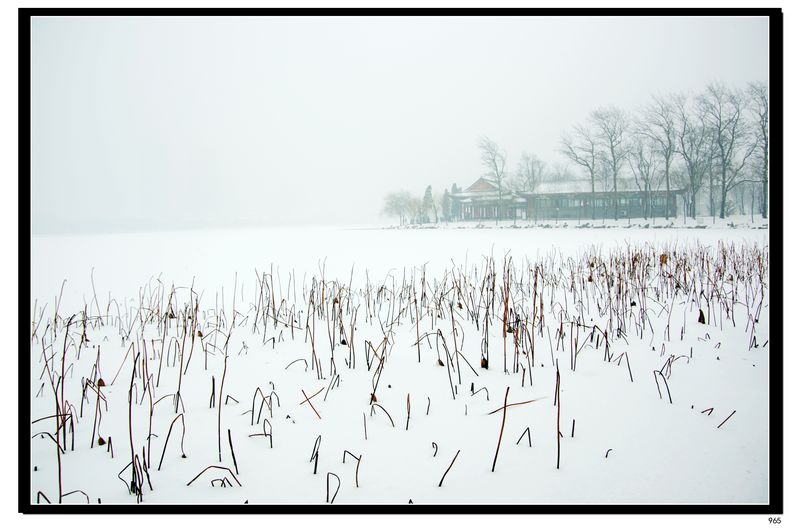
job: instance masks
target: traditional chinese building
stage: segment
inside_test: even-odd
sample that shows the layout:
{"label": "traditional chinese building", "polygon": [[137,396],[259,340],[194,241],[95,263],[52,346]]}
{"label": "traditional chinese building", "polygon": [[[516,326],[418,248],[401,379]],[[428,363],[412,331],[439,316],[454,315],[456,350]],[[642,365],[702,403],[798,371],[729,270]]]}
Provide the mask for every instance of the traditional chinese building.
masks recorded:
{"label": "traditional chinese building", "polygon": [[495,182],[484,178],[480,178],[463,192],[451,194],[456,218],[460,220],[525,219],[541,220],[593,219],[610,219],[617,218],[630,218],[675,217],[677,213],[677,196],[685,193],[683,189],[672,189],[668,192],[662,188],[646,190],[640,189],[632,179],[618,179],[616,194],[613,190],[603,189],[596,182],[595,193],[591,189],[591,182],[587,180],[548,182],[539,183],[535,192],[516,192],[509,189],[499,189]]}
{"label": "traditional chinese building", "polygon": [[527,208],[527,200],[519,194],[509,190],[500,190],[497,184],[488,179],[482,177],[462,192],[451,194],[451,199],[455,208],[457,220],[478,220],[526,218]]}

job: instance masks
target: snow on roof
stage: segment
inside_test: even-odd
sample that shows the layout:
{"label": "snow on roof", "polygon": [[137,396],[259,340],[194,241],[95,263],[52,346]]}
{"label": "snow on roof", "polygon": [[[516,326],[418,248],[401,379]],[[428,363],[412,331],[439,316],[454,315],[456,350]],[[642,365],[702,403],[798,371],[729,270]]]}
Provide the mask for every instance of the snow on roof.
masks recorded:
{"label": "snow on roof", "polygon": [[[591,180],[587,179],[580,179],[578,180],[564,180],[539,182],[535,188],[534,194],[591,193]],[[640,191],[641,189],[635,179],[626,177],[617,179],[617,191]],[[595,192],[613,191],[613,181],[610,179],[595,179]],[[652,188],[653,191],[660,191],[665,189],[662,184]],[[522,194],[531,195],[530,191]]]}
{"label": "snow on roof", "polygon": [[[546,181],[537,183],[534,192],[514,192],[504,186],[501,199],[505,201],[524,202],[525,198],[534,195],[583,193],[591,193],[591,179],[577,179],[575,180],[568,180]],[[480,178],[463,192],[451,193],[451,198],[462,203],[496,201],[498,197],[498,188],[494,183],[484,178]],[[642,190],[637,184],[636,179],[627,177],[617,179],[617,191],[622,192],[637,192]],[[611,179],[599,179],[595,179],[595,192],[609,192],[613,190],[613,184]],[[664,191],[663,185],[653,186],[652,191]],[[680,189],[673,188],[673,191],[681,193]]]}
{"label": "snow on roof", "polygon": [[[494,201],[498,199],[498,194],[496,190],[491,192],[469,192],[455,193],[450,195],[452,199],[454,199],[460,202]],[[518,195],[508,192],[505,192],[499,197],[503,200],[507,200],[516,199]]]}
{"label": "snow on roof", "polygon": [[481,177],[468,187],[465,191],[468,192],[486,192],[497,191],[497,184],[484,177]]}

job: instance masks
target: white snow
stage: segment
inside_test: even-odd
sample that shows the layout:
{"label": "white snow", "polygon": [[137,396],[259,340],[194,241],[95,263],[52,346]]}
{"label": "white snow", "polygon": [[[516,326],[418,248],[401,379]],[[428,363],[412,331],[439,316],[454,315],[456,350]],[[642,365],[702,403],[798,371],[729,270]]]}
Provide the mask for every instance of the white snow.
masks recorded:
{"label": "white snow", "polygon": [[[134,353],[140,353],[131,417],[134,450],[141,460],[148,443],[150,402],[142,378],[144,356],[153,379],[153,411],[148,474],[141,499],[146,503],[325,503],[328,472],[342,480],[334,503],[766,503],[768,499],[769,282],[765,277],[762,308],[754,331],[748,317],[759,303],[761,284],[745,266],[761,256],[768,274],[768,232],[743,222],[734,230],[719,221],[705,229],[628,227],[623,220],[608,228],[532,227],[476,229],[474,224],[425,229],[287,228],[217,231],[32,237],[32,312],[31,421],[54,414],[56,403],[43,360],[43,347],[59,380],[67,319],[77,313],[66,340],[64,399],[76,409],[73,451],[70,431],[62,461],[63,493],[82,489],[93,503],[136,503],[118,474],[131,460],[128,403]],[[626,336],[610,335],[609,363],[599,332],[590,338],[588,326],[608,327],[609,315],[597,306],[607,300],[598,266],[639,250],[652,259],[646,276],[649,321],[640,337],[636,324],[641,302],[625,316]],[[549,284],[537,294],[544,297],[542,334],[533,324],[534,355],[522,355],[515,373],[513,336],[506,338],[508,374],[504,374],[501,289],[505,258],[516,270],[511,302],[531,317],[533,269],[541,264]],[[454,277],[477,298],[490,257],[496,270],[495,314],[489,317],[489,370],[479,368],[485,306],[476,325],[466,306],[454,309],[459,331],[454,340],[449,305],[455,299]],[[52,502],[58,499],[56,443],[37,432],[55,432],[56,418],[31,424],[31,503],[41,490]],[[702,253],[710,261],[687,264],[699,281],[719,263],[723,280],[685,287],[665,298],[666,273],[681,259]],[[113,441],[114,459],[104,446],[90,448],[97,395],[89,389],[80,414],[83,379],[105,381],[99,435]],[[420,309],[419,335],[440,331],[452,356],[455,342],[463,356],[448,362],[445,347],[432,335],[417,345],[413,291],[400,288],[413,282],[419,296],[424,265],[427,297]],[[352,343],[355,368],[348,368],[351,350],[338,337],[332,354],[328,328],[338,295],[348,343],[354,307],[359,306]],[[180,420],[175,425],[159,471],[167,430],[176,415],[172,396],[178,386],[181,342],[185,352],[181,392],[186,430],[182,459]],[[259,284],[272,273],[279,319],[297,318],[295,334],[264,311]],[[309,292],[315,282],[318,298],[324,273],[326,309],[314,322],[314,353],[306,329]],[[189,287],[194,283],[202,339],[197,337],[187,369],[191,336],[183,340],[184,315],[192,312]],[[276,393],[271,413],[264,405],[261,425],[250,417],[255,389]],[[555,359],[560,373],[560,468],[556,469]],[[226,434],[230,428],[241,487],[224,471],[214,468],[187,486],[209,464],[235,468]],[[376,393],[378,407],[369,405],[373,382],[384,350],[379,345],[395,317]],[[508,408],[495,471],[491,472],[503,418],[502,405],[508,387],[508,402],[537,401]],[[56,334],[49,326],[64,279]],[[175,320],[166,317],[171,286],[175,285]],[[595,278],[588,284],[587,252],[596,256]],[[236,315],[225,368],[223,346],[235,311]],[[580,350],[570,370],[570,340],[577,336]],[[317,471],[310,460],[316,439],[321,434]],[[588,328],[570,330],[569,320],[581,315]],[[262,434],[264,416],[272,423],[272,443]],[[560,317],[565,319],[563,348],[556,343]],[[84,309],[91,318],[80,353]],[[585,298],[570,290],[572,270]],[[654,370],[664,372],[673,404],[660,377],[658,387]],[[225,314],[219,334],[212,331],[220,310]],[[81,494],[71,494],[63,502],[87,502]],[[169,322],[164,348],[159,320]],[[356,462],[343,451],[362,457],[355,486]],[[708,324],[697,322],[699,298]],[[150,313],[137,311],[142,305],[158,311],[142,326]],[[720,242],[731,252],[722,265]],[[517,439],[530,427],[532,443]],[[223,487],[210,480],[225,477],[232,485]],[[218,416],[220,420],[222,462],[218,454]],[[208,407],[214,378],[216,406]],[[669,255],[665,269],[657,261],[662,252]],[[708,306],[700,293],[716,292]],[[438,483],[459,450],[441,488]],[[372,319],[367,305],[380,302]],[[92,375],[99,348],[99,376]],[[365,354],[368,339],[378,354]],[[321,369],[311,369],[314,354]],[[671,373],[663,366],[672,357]],[[131,481],[130,467],[121,476]]]}

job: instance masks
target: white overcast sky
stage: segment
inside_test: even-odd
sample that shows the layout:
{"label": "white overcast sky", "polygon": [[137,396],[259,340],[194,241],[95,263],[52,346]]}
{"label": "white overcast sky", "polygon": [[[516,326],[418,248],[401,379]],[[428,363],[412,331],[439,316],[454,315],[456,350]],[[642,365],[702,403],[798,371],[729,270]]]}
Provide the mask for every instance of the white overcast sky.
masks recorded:
{"label": "white overcast sky", "polygon": [[465,187],[482,174],[477,143],[482,134],[491,137],[507,151],[512,170],[524,149],[556,165],[566,161],[556,152],[562,133],[600,106],[614,104],[633,111],[656,93],[700,90],[712,80],[737,85],[768,78],[768,22],[766,18],[371,18],[188,18],[36,18],[32,24],[32,227],[34,233],[301,224],[369,224],[379,222],[383,198],[388,191],[402,188],[421,195],[429,183],[438,192],[454,183]]}

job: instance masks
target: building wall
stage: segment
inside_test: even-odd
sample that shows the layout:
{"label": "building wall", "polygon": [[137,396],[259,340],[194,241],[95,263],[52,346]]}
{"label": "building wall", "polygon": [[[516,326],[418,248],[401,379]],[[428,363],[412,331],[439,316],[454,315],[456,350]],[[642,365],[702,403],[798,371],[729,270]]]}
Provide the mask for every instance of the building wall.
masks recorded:
{"label": "building wall", "polygon": [[[498,218],[498,207],[500,211],[499,219],[568,220],[592,220],[592,193],[562,193],[560,194],[530,194],[525,196],[526,204],[511,203],[507,200],[500,203],[496,200],[483,200],[464,203],[454,199],[454,218],[464,220],[493,220]],[[618,207],[618,218],[641,218],[675,217],[677,213],[677,193],[671,191],[668,196],[665,191],[651,192],[650,197],[650,206],[646,205],[646,195],[642,192],[625,191],[617,193]],[[614,219],[614,193],[599,192],[594,194],[595,210],[595,219]]]}
{"label": "building wall", "polygon": [[[580,194],[536,195],[527,197],[527,214],[529,218],[543,220],[592,219],[592,198],[591,194]],[[652,193],[650,207],[646,203],[645,193],[634,192],[618,193],[617,197],[618,203],[618,218],[644,218],[647,213],[647,218],[656,217],[664,217],[669,209],[669,217],[675,217],[677,210],[676,194],[671,192],[668,199],[665,192]],[[614,196],[610,193],[597,193],[594,198],[595,206],[595,219],[606,218],[614,218]]]}
{"label": "building wall", "polygon": [[[489,202],[487,203],[481,202],[479,203],[471,203],[461,204],[456,218],[463,220],[494,220],[498,218],[498,206],[497,202]],[[500,219],[520,219],[525,218],[526,213],[526,209],[525,205],[510,205],[504,202],[500,208]]]}

